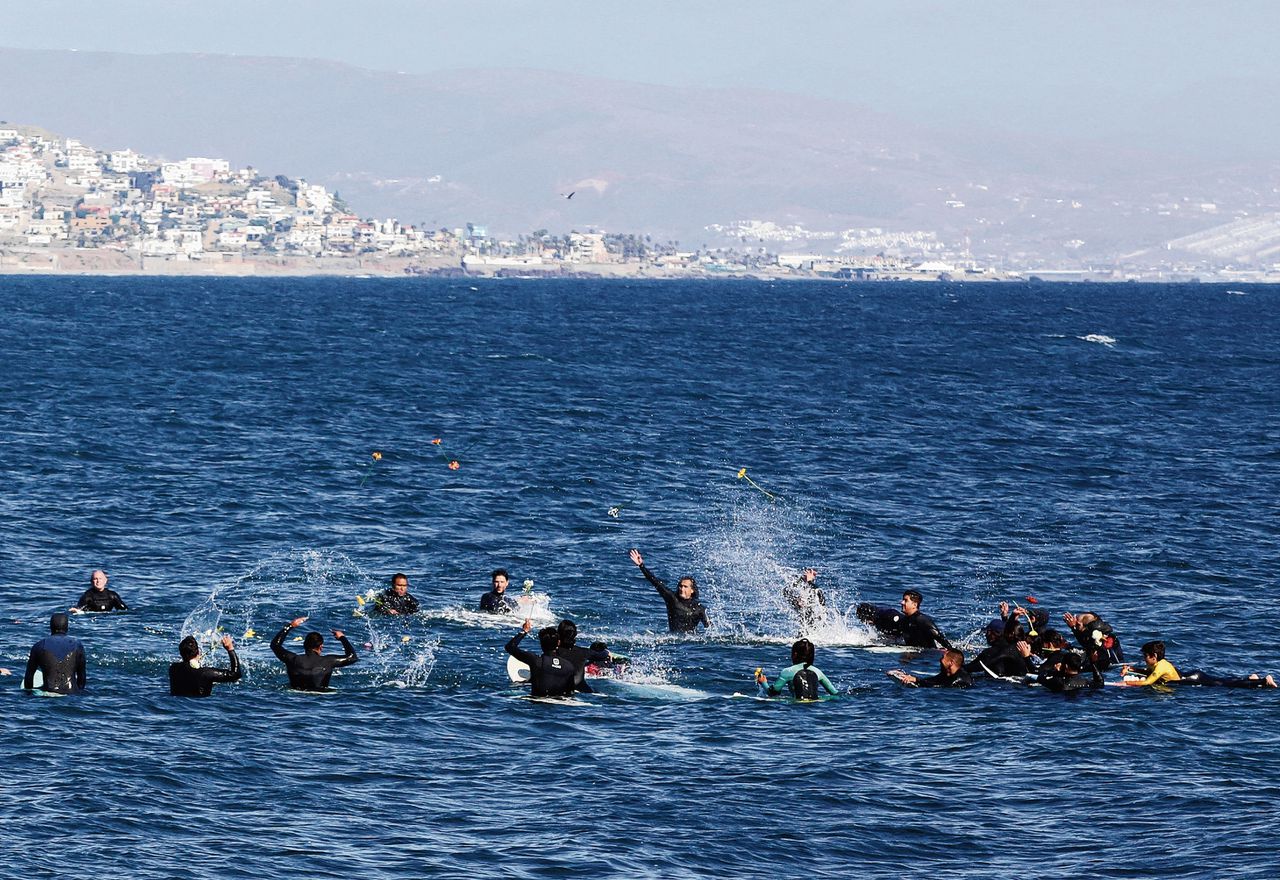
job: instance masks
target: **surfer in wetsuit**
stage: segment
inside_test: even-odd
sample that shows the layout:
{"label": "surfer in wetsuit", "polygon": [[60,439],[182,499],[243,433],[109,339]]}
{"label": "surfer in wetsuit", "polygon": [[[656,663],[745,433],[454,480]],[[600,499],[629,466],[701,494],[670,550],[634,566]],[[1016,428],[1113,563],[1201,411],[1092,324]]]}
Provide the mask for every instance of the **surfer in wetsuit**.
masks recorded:
{"label": "surfer in wetsuit", "polygon": [[777,696],[789,691],[796,700],[819,700],[819,686],[828,694],[834,696],[839,693],[824,673],[814,665],[815,645],[807,639],[801,639],[792,644],[791,659],[792,665],[782,671],[771,685],[762,671],[758,669],[756,673],[756,681],[763,694],[769,696]]}
{"label": "surfer in wetsuit", "polygon": [[872,627],[879,634],[893,640],[899,639],[901,633],[901,623],[903,616],[902,612],[898,609],[874,605],[870,603],[860,603],[856,609],[856,615],[858,620]]}
{"label": "surfer in wetsuit", "polygon": [[94,570],[91,575],[91,586],[81,596],[75,605],[68,608],[71,613],[121,611],[125,611],[129,608],[115,591],[107,589],[108,577],[104,570]]}
{"label": "surfer in wetsuit", "polygon": [[557,626],[558,642],[556,655],[566,660],[573,666],[575,674],[574,681],[574,686],[576,690],[586,693],[594,693],[593,689],[585,682],[585,676],[592,652],[588,649],[576,645],[577,629],[575,622],[565,618]]}
{"label": "surfer in wetsuit", "polygon": [[197,640],[192,636],[187,636],[179,644],[180,661],[173,663],[169,668],[170,695],[174,696],[195,697],[210,697],[214,683],[226,683],[238,681],[242,675],[232,638],[225,634],[220,642],[228,654],[230,668],[203,667],[200,662],[201,653]]}
{"label": "surfer in wetsuit", "polygon": [[1124,655],[1120,643],[1111,626],[1099,617],[1096,613],[1085,612],[1080,614],[1063,613],[1063,618],[1083,648],[1088,664],[1097,668],[1100,672],[1105,671],[1115,664],[1124,662]]}
{"label": "surfer in wetsuit", "polygon": [[523,623],[522,628],[504,647],[505,651],[527,665],[530,671],[531,695],[535,697],[556,696],[570,696],[574,692],[577,670],[568,660],[556,654],[561,642],[557,628],[547,627],[541,629],[538,636],[542,654],[536,655],[519,647],[520,642],[532,628],[532,622],[527,618]]}
{"label": "surfer in wetsuit", "polygon": [[828,614],[825,595],[821,589],[815,586],[817,571],[812,568],[806,568],[791,584],[784,588],[783,596],[799,618],[801,632],[809,631],[825,622]]}
{"label": "surfer in wetsuit", "polygon": [[903,615],[900,624],[900,637],[904,645],[914,647],[928,649],[940,647],[946,649],[953,649],[952,645],[941,632],[932,618],[918,611],[923,599],[921,592],[909,590],[903,593],[901,605]]}
{"label": "surfer in wetsuit", "polygon": [[518,604],[516,600],[506,594],[509,581],[509,576],[507,571],[503,569],[497,569],[491,573],[491,590],[482,595],[479,604],[479,610],[485,612],[499,614],[511,613],[517,610]]}
{"label": "surfer in wetsuit", "polygon": [[644,565],[643,559],[638,549],[631,549],[629,553],[630,558],[663,599],[666,605],[669,631],[675,633],[695,633],[700,622],[705,627],[709,626],[706,608],[698,601],[696,582],[691,576],[681,577],[678,582],[677,592],[673,592]]}
{"label": "surfer in wetsuit", "polygon": [[901,670],[889,670],[886,674],[909,686],[928,688],[968,688],[973,684],[969,674],[964,668],[964,654],[958,650],[948,647],[940,659],[940,674],[928,677],[918,677]]}
{"label": "surfer in wetsuit", "polygon": [[31,649],[23,683],[25,689],[34,690],[34,674],[38,669],[44,678],[39,690],[52,693],[67,694],[82,691],[87,683],[84,648],[80,641],[68,635],[69,619],[67,614],[59,612],[50,617],[50,636],[39,640]]}
{"label": "surfer in wetsuit", "polygon": [[[1141,649],[1146,663],[1146,674],[1143,679],[1123,682],[1127,686],[1148,686],[1162,683],[1183,686],[1216,686],[1232,688],[1247,688],[1278,687],[1271,674],[1264,677],[1254,674],[1244,678],[1227,678],[1215,676],[1197,669],[1182,676],[1165,656],[1165,644],[1159,640],[1144,644]],[[1126,665],[1121,671],[1127,675],[1134,671]]]}
{"label": "surfer in wetsuit", "polygon": [[358,657],[351,643],[340,630],[332,630],[334,637],[338,639],[344,648],[344,653],[341,657],[322,654],[324,639],[319,632],[309,632],[303,641],[304,653],[298,654],[283,647],[285,638],[291,630],[303,624],[309,618],[301,617],[286,624],[271,641],[271,650],[286,666],[291,689],[306,691],[320,691],[328,689],[330,678],[334,669],[351,665],[357,661]]}
{"label": "surfer in wetsuit", "polygon": [[1006,621],[996,620],[988,624],[985,634],[988,645],[974,660],[965,665],[966,671],[972,675],[983,674],[995,677],[1013,677],[1027,675],[1032,669],[1016,645],[1025,644],[1030,648],[1020,624],[1007,625]]}
{"label": "surfer in wetsuit", "polygon": [[390,615],[411,615],[417,613],[420,604],[408,591],[408,580],[406,575],[402,573],[395,573],[391,579],[390,587],[378,595],[375,600],[375,609],[378,613]]}

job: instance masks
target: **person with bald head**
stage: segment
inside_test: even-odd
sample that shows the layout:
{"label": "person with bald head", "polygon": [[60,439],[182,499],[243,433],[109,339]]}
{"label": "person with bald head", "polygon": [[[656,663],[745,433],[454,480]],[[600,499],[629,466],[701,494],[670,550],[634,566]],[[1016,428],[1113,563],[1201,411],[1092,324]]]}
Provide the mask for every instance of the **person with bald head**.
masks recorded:
{"label": "person with bald head", "polygon": [[107,588],[108,577],[104,570],[94,570],[91,575],[91,586],[81,596],[75,605],[68,610],[73,613],[121,611],[128,611],[128,606],[116,592]]}

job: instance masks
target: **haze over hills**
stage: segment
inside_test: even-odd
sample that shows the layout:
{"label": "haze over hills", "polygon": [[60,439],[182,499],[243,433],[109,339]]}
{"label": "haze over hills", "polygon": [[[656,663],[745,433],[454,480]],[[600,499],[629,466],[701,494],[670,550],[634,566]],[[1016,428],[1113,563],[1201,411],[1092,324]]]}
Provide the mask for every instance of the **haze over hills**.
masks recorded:
{"label": "haze over hills", "polygon": [[[1034,141],[999,132],[940,130],[840,103],[762,91],[671,88],[528,70],[480,70],[408,75],[365,70],[326,61],[207,55],[138,55],[0,49],[0,120],[41,126],[103,149],[130,148],[171,159],[206,155],[310,180],[335,189],[360,213],[449,228],[473,221],[508,236],[541,228],[646,232],[691,244],[728,239],[756,245],[762,228],[734,226],[735,221],[756,220],[829,232],[865,227],[932,232],[950,243],[968,243],[976,255],[1015,259],[1110,258],[1192,234],[1240,216],[1280,210],[1280,167],[1273,160],[1222,168],[1185,157],[1121,151],[1088,142],[1086,130],[1076,143]],[[787,246],[831,250],[841,239],[800,236]]]}

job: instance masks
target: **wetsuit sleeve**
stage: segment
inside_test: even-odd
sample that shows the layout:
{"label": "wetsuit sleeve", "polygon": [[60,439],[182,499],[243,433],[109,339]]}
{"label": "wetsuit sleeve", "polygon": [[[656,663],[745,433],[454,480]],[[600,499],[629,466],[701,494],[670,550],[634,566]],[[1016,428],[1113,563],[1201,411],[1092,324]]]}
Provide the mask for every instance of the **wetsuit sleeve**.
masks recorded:
{"label": "wetsuit sleeve", "polygon": [[34,646],[30,652],[23,682],[23,688],[30,690],[34,688],[34,674],[39,667],[36,655],[36,650]]}
{"label": "wetsuit sleeve", "polygon": [[221,669],[215,668],[207,670],[207,680],[211,682],[224,683],[234,682],[240,679],[242,674],[238,658],[234,650],[228,650],[229,664],[229,669]]}
{"label": "wetsuit sleeve", "polygon": [[352,644],[346,636],[342,636],[339,640],[344,649],[344,656],[334,663],[334,668],[348,666],[353,664],[358,660],[358,656]]}
{"label": "wetsuit sleeve", "polygon": [[666,600],[668,597],[675,598],[675,594],[670,590],[662,580],[656,577],[656,575],[644,565],[639,565],[640,571],[649,582]]}
{"label": "wetsuit sleeve", "polygon": [[519,644],[526,634],[522,630],[506,643],[504,650],[519,660],[532,668],[539,661],[539,657],[531,653],[520,648]]}
{"label": "wetsuit sleeve", "polygon": [[76,649],[76,664],[74,674],[74,684],[75,688],[81,690],[85,687],[87,682],[85,653],[82,645],[78,645]]}
{"label": "wetsuit sleeve", "polygon": [[1174,680],[1178,680],[1178,675],[1175,669],[1169,661],[1162,659],[1152,668],[1147,676],[1138,684],[1144,686],[1154,685],[1163,681]]}
{"label": "wetsuit sleeve", "polygon": [[818,676],[819,682],[826,690],[829,695],[838,695],[838,691],[823,672],[818,671]]}
{"label": "wetsuit sleeve", "polygon": [[946,637],[942,634],[935,621],[929,619],[929,627],[930,633],[937,644],[945,649],[952,650],[953,646]]}
{"label": "wetsuit sleeve", "polygon": [[287,663],[290,657],[295,656],[294,653],[283,647],[284,640],[292,627],[286,626],[272,639],[270,646],[273,653],[281,660]]}
{"label": "wetsuit sleeve", "polygon": [[112,593],[111,610],[125,611],[129,610],[127,605],[118,594],[113,591]]}
{"label": "wetsuit sleeve", "polygon": [[793,666],[781,671],[778,676],[768,687],[768,695],[773,696],[777,696],[790,690],[791,681],[797,671],[797,667]]}

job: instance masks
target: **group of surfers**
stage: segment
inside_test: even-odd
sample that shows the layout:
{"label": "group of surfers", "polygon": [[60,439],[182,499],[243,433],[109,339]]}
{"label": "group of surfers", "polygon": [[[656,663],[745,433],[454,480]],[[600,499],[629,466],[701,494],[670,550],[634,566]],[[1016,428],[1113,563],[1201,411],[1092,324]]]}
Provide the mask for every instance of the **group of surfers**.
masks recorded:
{"label": "group of surfers", "polygon": [[[1181,675],[1166,657],[1164,642],[1152,641],[1141,646],[1145,665],[1141,670],[1125,665],[1123,651],[1114,629],[1095,612],[1062,614],[1066,632],[1049,627],[1049,614],[1028,596],[1032,608],[1001,602],[1000,616],[985,627],[986,647],[970,660],[947,639],[932,618],[921,612],[922,593],[907,589],[897,609],[862,603],[855,610],[858,620],[874,630],[885,643],[922,651],[941,649],[938,673],[927,677],[895,669],[886,673],[906,686],[964,688],[985,677],[1040,685],[1051,691],[1069,693],[1103,686],[1103,673],[1119,665],[1124,686],[1168,686],[1277,687],[1273,676],[1221,677],[1198,670]],[[591,691],[586,674],[619,667],[625,660],[599,641],[586,648],[576,645],[577,627],[571,619],[539,630],[540,655],[523,649],[520,642],[533,628],[527,615],[519,632],[506,643],[505,651],[529,666],[532,697],[556,697]],[[68,634],[70,615],[61,611],[50,618],[50,635],[31,647],[23,686],[61,695],[83,690],[87,681],[83,644]],[[358,662],[357,652],[341,630],[332,630],[344,653],[325,655],[323,634],[312,630],[302,640],[303,652],[290,651],[284,644],[290,632],[306,622],[305,616],[288,621],[271,641],[271,650],[285,667],[291,689],[307,691],[328,690],[333,670]],[[231,636],[220,639],[228,658],[228,667],[207,667],[198,641],[188,634],[178,645],[179,659],[169,667],[170,693],[176,696],[209,696],[215,684],[237,681],[243,675]],[[815,645],[808,637],[793,643],[790,663],[771,683],[760,668],[754,674],[760,694],[769,696],[788,695],[806,701],[839,694],[837,689],[815,663]],[[639,549],[631,549],[628,556],[663,600],[671,633],[693,633],[710,625],[707,609],[699,600],[696,579],[683,575],[672,590],[646,566]],[[814,568],[807,568],[781,592],[804,633],[820,628],[831,616]],[[373,597],[373,612],[390,616],[413,615],[420,609],[404,573],[394,574],[387,589]],[[108,585],[105,571],[94,570],[89,587],[68,613],[125,611],[129,607]],[[523,611],[521,598],[508,595],[509,574],[502,568],[490,573],[491,589],[480,598],[479,611],[508,615]]]}

